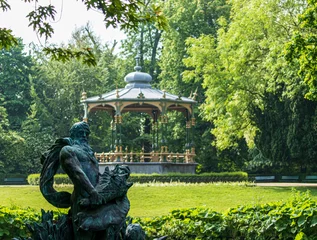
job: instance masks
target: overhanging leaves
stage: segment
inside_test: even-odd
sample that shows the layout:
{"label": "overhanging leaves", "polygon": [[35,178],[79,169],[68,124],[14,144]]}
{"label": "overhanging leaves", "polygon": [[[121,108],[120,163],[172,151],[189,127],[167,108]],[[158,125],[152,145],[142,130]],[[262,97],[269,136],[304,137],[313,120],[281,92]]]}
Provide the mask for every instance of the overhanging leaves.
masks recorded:
{"label": "overhanging leaves", "polygon": [[56,11],[54,6],[50,5],[46,6],[40,6],[35,10],[30,12],[27,16],[29,19],[29,26],[32,26],[33,30],[37,32],[38,32],[41,37],[44,35],[46,40],[50,37],[51,37],[54,32],[54,30],[51,25],[46,21],[49,19],[53,19],[54,21],[55,17]]}
{"label": "overhanging leaves", "polygon": [[0,28],[0,49],[8,49],[13,46],[18,44],[18,43],[17,39],[13,36],[12,31],[12,30],[4,28]]}
{"label": "overhanging leaves", "polygon": [[43,49],[44,53],[50,56],[54,60],[65,62],[70,60],[72,59],[76,59],[81,61],[89,66],[95,66],[96,64],[96,60],[92,51],[93,50],[89,48],[79,49],[73,49],[69,47],[67,48],[48,48],[48,47]]}

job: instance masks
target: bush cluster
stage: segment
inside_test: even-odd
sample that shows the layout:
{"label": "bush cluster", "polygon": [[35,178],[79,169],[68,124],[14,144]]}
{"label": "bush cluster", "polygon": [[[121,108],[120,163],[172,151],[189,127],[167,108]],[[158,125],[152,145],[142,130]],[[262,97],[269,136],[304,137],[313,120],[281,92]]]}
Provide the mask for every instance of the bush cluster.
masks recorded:
{"label": "bush cluster", "polygon": [[[54,184],[60,185],[61,184],[72,184],[71,180],[69,178],[66,174],[56,174],[54,177]],[[39,185],[40,178],[40,174],[30,174],[27,179],[28,183],[31,185]]]}
{"label": "bush cluster", "polygon": [[34,222],[38,222],[40,218],[40,213],[37,212],[30,208],[26,209],[24,209],[17,207],[8,207],[0,206],[0,239],[11,239],[14,237],[26,237],[31,236],[26,227],[26,224],[31,224]]}
{"label": "bush cluster", "polygon": [[[169,174],[131,174],[129,178],[130,183],[131,182],[145,183],[150,182],[179,182],[194,183],[223,182],[227,182],[248,181],[248,174],[244,172],[224,172],[222,173],[214,173],[192,174],[171,173]],[[71,180],[70,180],[66,174],[56,174],[54,177],[54,184],[72,184]],[[30,185],[39,185],[39,174],[30,174],[27,179]]]}
{"label": "bush cluster", "polygon": [[207,208],[193,208],[189,209],[173,210],[169,215],[152,219],[134,219],[135,222],[139,222],[146,232],[148,240],[161,236],[168,236],[168,239],[177,239],[181,240],[198,239],[250,239],[254,240],[275,239],[317,239],[317,203],[311,199],[308,193],[294,193],[294,195],[289,201],[259,205],[250,205],[233,208],[222,214]]}

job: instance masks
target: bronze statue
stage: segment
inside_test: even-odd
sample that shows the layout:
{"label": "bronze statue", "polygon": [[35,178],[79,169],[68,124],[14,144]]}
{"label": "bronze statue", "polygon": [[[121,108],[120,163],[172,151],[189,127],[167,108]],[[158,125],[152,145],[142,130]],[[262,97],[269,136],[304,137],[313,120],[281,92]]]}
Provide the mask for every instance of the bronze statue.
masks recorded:
{"label": "bronze statue", "polygon": [[[66,208],[70,207],[71,224],[73,235],[70,237],[77,240],[100,239],[128,239],[124,236],[126,226],[125,222],[130,206],[129,200],[126,195],[128,190],[133,184],[127,182],[130,172],[128,166],[121,166],[117,165],[113,170],[106,169],[102,175],[99,172],[98,162],[91,148],[88,144],[88,137],[90,133],[89,126],[86,122],[80,122],[73,125],[70,131],[70,138],[66,138],[58,139],[52,147],[48,151],[44,153],[41,159],[43,166],[40,179],[40,189],[44,197],[53,205],[60,208]],[[65,192],[58,192],[53,188],[54,176],[60,166],[74,183],[74,189],[72,194]]]}

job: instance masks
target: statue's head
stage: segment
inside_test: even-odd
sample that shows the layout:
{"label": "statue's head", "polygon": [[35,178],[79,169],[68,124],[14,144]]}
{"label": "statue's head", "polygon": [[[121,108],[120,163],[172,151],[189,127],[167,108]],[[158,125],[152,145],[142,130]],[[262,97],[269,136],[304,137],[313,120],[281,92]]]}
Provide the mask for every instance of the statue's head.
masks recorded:
{"label": "statue's head", "polygon": [[70,137],[73,139],[82,139],[87,140],[90,133],[89,125],[86,122],[82,121],[83,122],[78,122],[73,125],[70,130]]}

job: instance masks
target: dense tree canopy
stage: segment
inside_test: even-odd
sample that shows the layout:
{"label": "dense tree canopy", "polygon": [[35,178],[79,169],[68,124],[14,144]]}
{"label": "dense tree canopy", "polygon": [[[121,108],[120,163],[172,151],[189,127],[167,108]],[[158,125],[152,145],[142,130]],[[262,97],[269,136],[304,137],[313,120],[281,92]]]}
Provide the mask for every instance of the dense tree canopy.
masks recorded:
{"label": "dense tree canopy", "polygon": [[[133,70],[135,54],[139,53],[143,70],[151,74],[155,80],[152,86],[185,96],[195,96],[197,101],[195,135],[196,161],[203,165],[203,171],[219,171],[246,170],[256,172],[316,172],[317,145],[316,58],[316,0],[292,0],[220,0],[214,1],[178,0],[100,1],[84,1],[88,8],[103,10],[107,25],[121,24],[129,37],[122,45],[123,53],[114,54],[114,45],[102,44],[89,25],[76,29],[66,49],[62,49],[58,46],[51,46],[47,51],[57,59],[64,54],[63,61],[56,62],[46,56],[40,47],[36,46],[31,57],[24,53],[22,42],[14,38],[13,33],[8,29],[0,29],[0,136],[0,172],[36,172],[39,167],[38,159],[41,153],[57,137],[68,135],[68,130],[72,123],[82,118],[82,107],[78,104],[83,90],[91,97],[125,85],[124,76]],[[150,148],[150,118],[145,114],[129,114],[123,116],[122,138],[129,150],[141,151],[142,146]],[[94,112],[89,115],[92,131],[91,142],[96,152],[108,151],[111,144],[111,117],[108,113]],[[169,113],[168,135],[169,147],[176,152],[183,151],[185,132],[183,127],[185,120],[181,113]],[[48,38],[53,30],[46,23],[45,17],[54,17],[55,9],[49,5],[39,7],[28,16],[32,27]],[[0,0],[0,9],[10,11],[9,1]],[[168,24],[168,28],[162,29],[164,18]]]}
{"label": "dense tree canopy", "polygon": [[[257,148],[265,164],[277,163],[286,166],[292,163],[301,165],[299,159],[308,154],[307,149],[301,145],[303,143],[311,149],[310,156],[317,156],[314,149],[316,134],[313,129],[314,124],[311,120],[315,117],[316,104],[303,99],[305,88],[296,72],[296,66],[292,66],[287,63],[283,55],[286,44],[290,41],[292,34],[297,28],[297,15],[306,6],[305,1],[286,1],[272,0],[264,2],[257,0],[248,1],[240,0],[232,0],[231,20],[229,24],[223,19],[218,19],[222,26],[216,39],[213,35],[204,35],[197,39],[191,38],[187,40],[189,57],[185,61],[186,65],[194,69],[184,72],[185,77],[189,79],[195,79],[203,76],[204,80],[203,86],[207,89],[206,94],[207,98],[203,107],[205,118],[216,124],[212,131],[216,138],[215,144],[220,149],[226,149],[237,145],[241,139],[245,139],[251,149]],[[303,118],[312,119],[304,123],[299,120]]]}
{"label": "dense tree canopy", "polygon": [[33,73],[34,69],[33,68],[34,64],[30,56],[23,52],[23,45],[21,40],[19,40],[19,44],[9,50],[0,49],[0,96],[3,100],[2,106],[5,107],[8,114],[8,118],[10,122],[10,128],[15,129],[20,128],[22,122],[26,117],[26,113],[31,102],[30,89],[30,82],[29,78]]}
{"label": "dense tree canopy", "polygon": [[317,18],[316,12],[317,12],[317,0],[308,0],[307,2],[308,4],[305,9],[302,13],[298,15],[298,28],[293,33],[292,39],[286,47],[286,56],[289,61],[296,64],[298,61],[299,67],[299,75],[303,77],[305,82],[309,88],[307,91],[306,98],[314,100],[317,100],[317,85],[316,81],[317,77]]}

